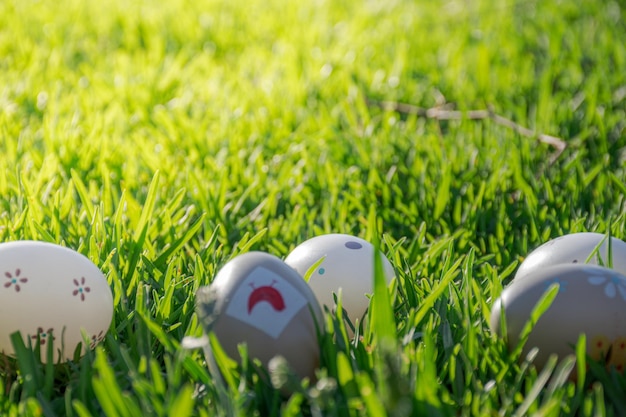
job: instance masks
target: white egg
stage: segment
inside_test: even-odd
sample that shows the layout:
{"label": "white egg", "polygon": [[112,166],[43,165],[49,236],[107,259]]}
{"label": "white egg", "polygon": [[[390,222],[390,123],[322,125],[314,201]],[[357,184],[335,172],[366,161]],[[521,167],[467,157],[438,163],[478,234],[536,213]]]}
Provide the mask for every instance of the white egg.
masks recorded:
{"label": "white egg", "polygon": [[[344,234],[326,234],[309,239],[298,246],[286,257],[285,262],[303,276],[313,265],[322,260],[311,274],[308,282],[320,303],[332,309],[335,305],[333,295],[342,290],[342,304],[352,322],[362,319],[369,305],[369,299],[367,295],[373,293],[374,263],[374,248],[372,244],[360,238]],[[388,284],[395,276],[393,267],[387,258],[381,253],[381,257],[385,279]]]}
{"label": "white egg", "polygon": [[54,349],[54,363],[71,360],[79,343],[83,343],[82,353],[86,352],[84,344],[83,331],[89,340],[88,348],[92,348],[104,338],[112,319],[113,311],[113,302],[111,290],[102,272],[86,257],[70,249],[50,243],[35,241],[17,241],[0,244],[0,352],[7,355],[15,355],[10,336],[16,332],[20,332],[27,347],[40,344],[42,361],[46,362],[47,346],[52,342]]}
{"label": "white egg", "polygon": [[[597,246],[603,242],[596,254],[589,260],[589,264],[600,265],[598,255],[602,261],[603,266],[608,266],[608,241],[605,234],[585,232],[565,235],[549,241],[540,246],[529,254],[520,266],[515,276],[516,280],[533,272],[553,265],[571,263],[584,264]],[[611,240],[612,252],[612,268],[626,276],[626,242],[612,236]]]}

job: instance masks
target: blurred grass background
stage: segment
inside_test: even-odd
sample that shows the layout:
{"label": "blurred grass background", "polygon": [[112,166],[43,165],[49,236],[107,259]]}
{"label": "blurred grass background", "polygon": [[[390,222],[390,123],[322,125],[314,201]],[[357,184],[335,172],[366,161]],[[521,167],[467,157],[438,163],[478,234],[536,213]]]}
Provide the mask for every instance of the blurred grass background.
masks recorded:
{"label": "blurred grass background", "polygon": [[[0,410],[7,415],[333,415],[626,415],[624,378],[597,369],[586,388],[557,378],[544,390],[545,379],[510,355],[487,328],[488,309],[521,259],[538,244],[564,233],[588,230],[624,237],[626,230],[626,56],[625,5],[609,1],[407,1],[306,0],[301,2],[200,0],[95,2],[72,0],[53,2],[0,0],[0,234],[2,240],[39,239],[63,244],[87,255],[106,273],[115,295],[115,321],[102,348],[77,362],[51,369],[41,366],[8,366],[3,372]],[[286,401],[251,368],[233,368],[227,397],[222,396],[199,353],[180,350],[182,337],[201,334],[194,311],[195,290],[209,283],[224,262],[245,250],[264,250],[281,257],[307,238],[327,232],[350,233],[372,240],[380,236],[382,248],[396,268],[399,283],[391,289],[398,346],[393,352],[372,352],[362,341],[322,340],[324,366],[317,386],[303,388]],[[426,108],[448,105],[461,111],[487,108],[528,128],[564,139],[568,148],[553,162],[552,147],[487,120],[435,121],[367,105],[376,100],[408,103]],[[342,327],[329,315],[330,328]]]}

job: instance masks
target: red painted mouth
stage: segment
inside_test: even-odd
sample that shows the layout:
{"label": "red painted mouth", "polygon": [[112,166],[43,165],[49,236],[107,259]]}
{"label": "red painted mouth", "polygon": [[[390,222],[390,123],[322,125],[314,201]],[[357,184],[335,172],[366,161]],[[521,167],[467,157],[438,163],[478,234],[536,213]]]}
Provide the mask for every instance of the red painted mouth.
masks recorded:
{"label": "red painted mouth", "polygon": [[253,290],[248,299],[248,314],[250,315],[253,309],[258,303],[262,302],[266,302],[270,304],[275,311],[281,311],[285,309],[285,303],[283,298],[280,292],[272,286],[277,282],[273,281],[271,285],[263,286],[258,288],[254,288],[253,284],[249,284],[252,286]]}

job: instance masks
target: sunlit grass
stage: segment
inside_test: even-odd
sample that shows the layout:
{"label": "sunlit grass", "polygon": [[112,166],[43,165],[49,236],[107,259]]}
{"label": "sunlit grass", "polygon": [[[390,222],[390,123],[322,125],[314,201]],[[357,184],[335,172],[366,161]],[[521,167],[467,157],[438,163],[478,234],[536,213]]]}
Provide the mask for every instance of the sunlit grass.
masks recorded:
{"label": "sunlit grass", "polygon": [[[114,294],[114,321],[103,345],[76,362],[51,368],[37,363],[27,350],[2,366],[0,409],[2,415],[340,415],[455,416],[530,415],[625,416],[626,379],[590,364],[585,384],[564,379],[571,362],[552,363],[543,373],[534,369],[531,358],[517,358],[487,329],[491,306],[525,255],[540,243],[564,233],[588,230],[626,237],[626,9],[617,2],[505,1],[466,2],[311,0],[297,2],[198,0],[109,2],[5,0],[0,2],[0,234],[2,240],[39,239],[63,244],[88,256],[106,275]],[[349,233],[377,242],[395,266],[398,280],[385,295],[379,282],[362,338],[348,340],[345,324],[329,313],[325,318],[331,333],[320,340],[323,364],[317,385],[292,386],[293,396],[286,398],[252,367],[218,360],[225,383],[210,374],[202,352],[181,350],[182,338],[203,334],[194,307],[197,288],[209,284],[220,266],[239,253],[260,249],[281,257],[307,238],[327,232]],[[551,147],[486,120],[434,121],[367,106],[367,99],[405,102],[427,108],[447,104],[461,110],[488,108],[531,129],[565,139],[568,148],[553,164]],[[381,344],[393,334],[398,340]]]}

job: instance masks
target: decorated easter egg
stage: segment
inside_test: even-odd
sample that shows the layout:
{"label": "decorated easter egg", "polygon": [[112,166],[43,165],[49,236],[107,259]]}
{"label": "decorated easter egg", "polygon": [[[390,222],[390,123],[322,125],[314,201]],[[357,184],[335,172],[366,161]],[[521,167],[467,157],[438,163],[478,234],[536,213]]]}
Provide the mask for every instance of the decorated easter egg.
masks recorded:
{"label": "decorated easter egg", "polygon": [[[374,248],[372,244],[360,238],[344,234],[326,234],[309,239],[298,246],[286,257],[285,262],[303,276],[315,265],[317,265],[310,275],[308,282],[320,303],[332,309],[335,305],[333,293],[337,294],[341,288],[342,304],[353,324],[358,319],[362,319],[369,305],[368,294],[373,293],[374,263]],[[394,270],[388,259],[380,252],[385,280],[389,283],[395,276]]]}
{"label": "decorated easter egg", "polygon": [[[104,338],[112,319],[113,309],[112,293],[106,279],[100,270],[86,257],[68,248],[49,243],[36,241],[16,241],[0,244],[0,352],[7,355],[15,355],[10,337],[15,332],[20,332],[26,345],[34,347],[39,345],[42,361],[47,361],[47,346],[53,343],[54,363],[73,359],[76,348],[81,344],[83,354],[86,348],[92,348]],[[88,339],[86,344],[84,336]]]}
{"label": "decorated easter egg", "polygon": [[615,270],[593,265],[577,264],[560,264],[533,271],[519,280],[515,280],[504,289],[500,297],[493,305],[490,321],[491,329],[501,335],[501,318],[505,319],[509,347],[513,349],[518,344],[521,331],[530,318],[532,311],[546,290],[553,284],[559,284],[559,289],[549,308],[540,317],[532,330],[524,347],[524,356],[533,346],[539,349],[535,362],[538,367],[542,367],[552,353],[562,358],[566,355],[575,353],[571,346],[575,346],[581,334],[586,334],[587,353],[592,359],[604,362],[622,372],[626,364],[626,277]]}
{"label": "decorated easter egg", "polygon": [[[545,268],[547,266],[566,263],[585,263],[589,257],[589,263],[608,267],[609,257],[609,242],[606,235],[598,233],[585,232],[565,235],[549,241],[538,247],[527,256],[518,269],[515,279],[522,277],[536,270]],[[612,268],[618,271],[622,274],[626,274],[626,242],[613,237],[611,239]],[[595,249],[601,242],[601,245],[592,257],[590,258]]]}
{"label": "decorated easter egg", "polygon": [[240,360],[238,344],[246,343],[249,357],[258,359],[266,366],[273,357],[281,355],[299,376],[313,378],[319,363],[318,329],[323,331],[323,315],[314,294],[298,274],[277,257],[263,252],[249,252],[236,257],[221,268],[210,286],[201,288],[197,295],[197,310],[206,332],[213,331],[225,352],[232,358]]}

